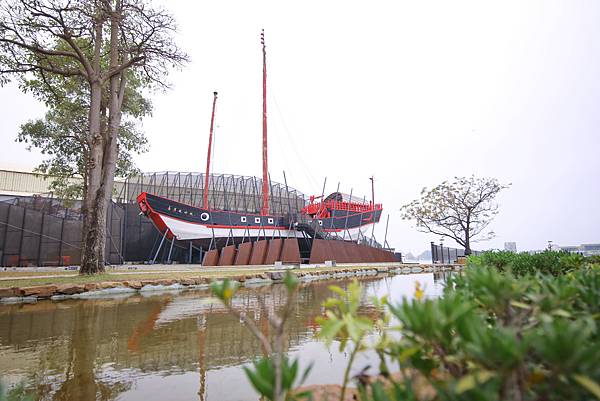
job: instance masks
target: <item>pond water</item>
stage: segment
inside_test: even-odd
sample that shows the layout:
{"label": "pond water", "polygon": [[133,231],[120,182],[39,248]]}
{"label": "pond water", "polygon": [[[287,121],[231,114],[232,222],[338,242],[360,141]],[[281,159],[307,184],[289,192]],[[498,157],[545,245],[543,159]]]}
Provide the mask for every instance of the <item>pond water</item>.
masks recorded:
{"label": "pond water", "polygon": [[[257,396],[246,380],[242,367],[260,355],[260,346],[240,321],[230,315],[216,302],[210,302],[208,291],[195,290],[171,293],[154,293],[126,297],[86,300],[42,301],[35,304],[0,305],[0,379],[6,387],[21,382],[35,393],[36,400],[141,400],[146,401],[161,400],[258,400]],[[340,383],[348,355],[339,352],[335,343],[329,348],[314,337],[318,329],[314,319],[322,313],[321,303],[331,294],[327,287],[333,283],[345,287],[350,281],[331,280],[304,284],[299,291],[293,315],[288,324],[288,352],[293,357],[299,357],[304,367],[313,360],[314,366],[305,384]],[[360,280],[364,289],[363,312],[369,314],[370,297],[388,295],[394,302],[413,295],[416,281],[420,282],[427,296],[435,297],[441,294],[446,276],[441,272],[384,277],[373,277]],[[281,284],[256,288],[243,288],[235,295],[234,306],[244,308],[262,330],[269,331],[268,323],[256,302],[257,294],[262,294],[271,308],[275,309],[284,302],[285,292]],[[355,372],[376,362],[368,354],[359,356],[355,362]]]}

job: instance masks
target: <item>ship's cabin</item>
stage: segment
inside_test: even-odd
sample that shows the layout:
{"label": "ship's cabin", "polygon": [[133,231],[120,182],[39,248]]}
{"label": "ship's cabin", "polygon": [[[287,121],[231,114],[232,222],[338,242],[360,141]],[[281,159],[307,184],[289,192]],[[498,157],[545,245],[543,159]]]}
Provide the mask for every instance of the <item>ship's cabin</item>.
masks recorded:
{"label": "ship's cabin", "polygon": [[331,217],[334,211],[346,211],[360,213],[364,213],[382,209],[382,204],[377,204],[373,205],[372,201],[367,202],[365,198],[361,198],[340,192],[333,192],[321,201],[322,196],[310,196],[310,203],[302,209],[302,212],[307,215],[314,218],[326,218]]}

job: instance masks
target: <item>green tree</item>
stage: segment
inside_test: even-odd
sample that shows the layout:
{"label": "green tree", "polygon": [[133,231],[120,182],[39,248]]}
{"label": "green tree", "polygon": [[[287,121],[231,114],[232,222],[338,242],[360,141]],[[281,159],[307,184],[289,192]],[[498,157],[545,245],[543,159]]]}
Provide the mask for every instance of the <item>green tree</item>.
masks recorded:
{"label": "green tree", "polygon": [[162,9],[153,7],[150,1],[138,0],[82,0],[75,2],[68,0],[5,0],[0,5],[0,84],[15,76],[22,80],[32,73],[38,74],[40,84],[48,87],[48,91],[57,91],[61,88],[52,82],[74,78],[73,83],[83,82],[80,92],[85,95],[87,118],[84,149],[88,152],[84,160],[83,243],[81,274],[89,274],[104,271],[105,229],[107,206],[111,198],[119,151],[119,133],[123,124],[123,107],[127,90],[131,85],[131,71],[148,88],[165,88],[164,79],[170,68],[182,65],[188,58],[175,44],[172,37],[176,27],[172,16]]}
{"label": "green tree", "polygon": [[[85,82],[78,77],[63,78],[49,77],[39,71],[31,78],[22,80],[22,88],[30,92],[37,98],[45,103],[48,109],[43,119],[32,120],[22,125],[17,140],[26,144],[29,148],[38,148],[46,158],[35,170],[50,176],[50,188],[58,197],[68,200],[87,198],[87,171],[86,166],[89,162],[90,149],[86,140],[88,129],[87,125],[89,92],[86,88]],[[124,118],[117,135],[119,149],[115,176],[120,177],[127,177],[138,172],[132,158],[132,153],[141,153],[147,150],[147,139],[138,124],[142,118],[151,114],[152,110],[151,102],[142,96],[143,82],[129,70],[128,86],[125,93],[122,109]],[[107,115],[107,89],[104,87],[101,115]],[[106,119],[102,119],[102,131],[106,131]],[[51,80],[51,85],[46,85]]]}
{"label": "green tree", "polygon": [[450,238],[465,248],[465,255],[471,255],[471,245],[474,240],[484,240],[491,239],[495,232],[486,230],[494,216],[498,213],[498,206],[495,199],[500,191],[511,186],[500,184],[495,178],[479,178],[472,176],[470,177],[456,177],[452,182],[446,181],[431,189],[423,188],[420,199],[414,200],[401,208],[402,217],[406,220],[415,220],[418,231],[430,233]]}

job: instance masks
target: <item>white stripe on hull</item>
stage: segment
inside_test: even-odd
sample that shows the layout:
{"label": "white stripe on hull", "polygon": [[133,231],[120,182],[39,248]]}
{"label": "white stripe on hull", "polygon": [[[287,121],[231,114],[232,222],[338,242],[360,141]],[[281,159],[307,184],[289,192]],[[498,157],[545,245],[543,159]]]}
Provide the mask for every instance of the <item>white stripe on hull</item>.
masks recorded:
{"label": "white stripe on hull", "polygon": [[[159,214],[165,224],[178,240],[190,240],[210,238],[225,238],[230,236],[237,237],[266,237],[294,237],[303,238],[301,231],[283,229],[279,230],[256,228],[237,228],[233,229],[225,228],[212,228],[209,226],[187,222]],[[344,232],[330,233],[333,235],[349,240],[357,240],[359,236],[359,229],[362,234],[361,236],[369,236],[370,224],[361,227],[351,228]]]}
{"label": "white stripe on hull", "polygon": [[218,238],[225,238],[232,235],[235,237],[256,237],[260,236],[273,237],[302,237],[301,233],[295,230],[290,230],[284,229],[280,230],[251,228],[237,228],[233,229],[225,228],[213,228],[204,225],[191,223],[168,217],[164,215],[160,215],[166,225],[178,240],[189,240],[209,238],[215,237]]}

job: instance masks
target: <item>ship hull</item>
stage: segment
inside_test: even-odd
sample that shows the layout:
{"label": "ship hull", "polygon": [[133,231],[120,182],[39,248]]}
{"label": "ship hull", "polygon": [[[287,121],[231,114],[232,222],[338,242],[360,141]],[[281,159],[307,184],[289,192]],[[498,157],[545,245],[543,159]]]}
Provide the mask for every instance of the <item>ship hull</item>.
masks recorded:
{"label": "ship hull", "polygon": [[[295,220],[289,216],[261,215],[257,213],[245,213],[198,208],[146,193],[141,193],[137,200],[143,213],[151,219],[158,230],[162,233],[167,235],[169,239],[198,241],[201,245],[208,241],[214,241],[224,238],[228,238],[234,242],[241,242],[245,239],[274,238],[304,238],[305,234],[295,229]],[[353,240],[370,235],[372,224],[378,222],[381,215],[381,210],[376,210],[371,212],[357,213],[338,211],[331,217],[322,219],[309,219],[305,221],[309,224],[319,225],[323,231],[344,239]]]}

